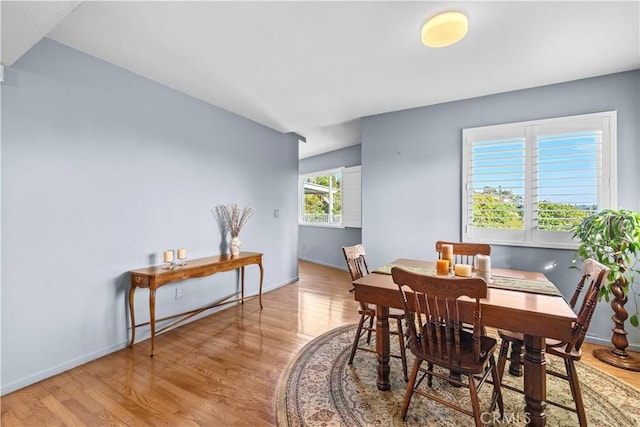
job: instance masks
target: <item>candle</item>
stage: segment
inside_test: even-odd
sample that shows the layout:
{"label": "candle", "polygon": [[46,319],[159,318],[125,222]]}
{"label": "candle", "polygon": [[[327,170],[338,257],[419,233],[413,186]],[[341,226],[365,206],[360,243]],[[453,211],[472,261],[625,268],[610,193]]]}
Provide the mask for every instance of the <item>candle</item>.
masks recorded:
{"label": "candle", "polygon": [[436,261],[436,274],[439,275],[448,275],[449,271],[449,260],[443,259],[441,259]]}
{"label": "candle", "polygon": [[486,255],[479,254],[476,258],[477,260],[477,270],[480,272],[490,272],[491,270],[491,261],[490,256]]}
{"label": "candle", "polygon": [[472,269],[471,265],[463,264],[456,264],[454,268],[455,270],[455,275],[457,276],[466,277],[470,277],[472,274]]}
{"label": "candle", "polygon": [[173,256],[174,254],[172,250],[167,250],[169,251],[164,251],[163,258],[164,262],[172,262],[173,260]]}
{"label": "candle", "polygon": [[484,272],[478,271],[477,273],[477,277],[479,277],[485,280],[485,282],[490,283],[492,283],[492,278],[490,273],[488,272]]}
{"label": "candle", "polygon": [[178,259],[186,259],[186,249],[184,248],[179,248],[177,252],[177,255]]}
{"label": "candle", "polygon": [[446,260],[448,260],[449,264],[449,269],[451,270],[452,269],[454,264],[453,245],[451,244],[442,244],[441,249],[441,259]]}

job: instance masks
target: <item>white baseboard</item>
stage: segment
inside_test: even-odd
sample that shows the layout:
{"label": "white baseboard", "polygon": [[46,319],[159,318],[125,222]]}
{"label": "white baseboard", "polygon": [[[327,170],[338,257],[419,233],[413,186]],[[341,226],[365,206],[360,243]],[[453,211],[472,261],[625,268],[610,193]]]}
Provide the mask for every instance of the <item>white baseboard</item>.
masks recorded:
{"label": "white baseboard", "polygon": [[299,260],[308,262],[336,269],[344,271],[348,271],[346,267],[343,265],[338,266],[322,262],[316,260],[299,257]]}
{"label": "white baseboard", "polygon": [[2,395],[13,392],[27,386],[43,380],[66,371],[124,348],[128,345],[128,341],[123,342],[108,346],[102,349],[82,356],[27,376],[8,384],[2,386],[0,393]]}
{"label": "white baseboard", "polygon": [[[21,378],[8,384],[3,384],[0,390],[0,396],[10,393],[79,366],[125,348],[128,346],[128,338],[126,341],[117,343],[68,361]],[[228,305],[210,309],[204,312],[187,320],[176,327],[180,326],[210,315],[231,306],[232,305]],[[299,276],[295,276],[279,284],[275,284],[263,289],[263,294],[299,280]],[[150,331],[144,331],[142,332],[136,331],[136,345],[150,338]],[[247,295],[247,297],[258,296],[258,293]]]}

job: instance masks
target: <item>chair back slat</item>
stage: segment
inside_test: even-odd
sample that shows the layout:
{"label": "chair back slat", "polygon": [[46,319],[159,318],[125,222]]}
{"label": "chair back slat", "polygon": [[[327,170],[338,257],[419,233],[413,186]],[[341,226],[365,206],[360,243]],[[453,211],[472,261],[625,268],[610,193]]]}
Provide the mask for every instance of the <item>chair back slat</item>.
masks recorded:
{"label": "chair back slat", "polygon": [[580,350],[590,324],[598,299],[599,293],[609,274],[610,269],[604,265],[592,259],[588,259],[584,262],[582,271],[583,275],[570,302],[573,308],[576,304],[583,287],[587,287],[579,310],[577,314],[577,319],[573,328],[572,339],[567,344],[565,351],[570,352],[574,349]]}
{"label": "chair back slat", "polygon": [[436,360],[459,366],[462,364],[463,352],[461,345],[461,309],[459,305],[459,297],[466,296],[475,300],[473,340],[472,350],[474,364],[480,360],[480,335],[482,329],[480,299],[487,296],[487,286],[483,278],[446,278],[420,274],[411,272],[395,266],[392,270],[393,281],[398,285],[405,314],[409,335],[409,342],[411,350],[416,354],[425,355],[427,359]]}
{"label": "chair back slat", "polygon": [[459,242],[437,241],[435,247],[435,249],[438,255],[438,259],[442,259],[442,245],[447,244],[452,245],[453,249],[454,263],[459,264],[465,264],[472,265],[474,269],[476,266],[476,255],[491,255],[491,246],[488,244],[466,243]]}
{"label": "chair back slat", "polygon": [[577,303],[578,299],[582,292],[585,283],[587,278],[590,276],[583,274],[571,298],[569,302],[569,306],[573,309]]}
{"label": "chair back slat", "polygon": [[358,244],[358,245],[343,247],[343,251],[349,272],[353,281],[354,281],[363,277],[369,273],[368,267],[365,256],[366,254],[363,244]]}

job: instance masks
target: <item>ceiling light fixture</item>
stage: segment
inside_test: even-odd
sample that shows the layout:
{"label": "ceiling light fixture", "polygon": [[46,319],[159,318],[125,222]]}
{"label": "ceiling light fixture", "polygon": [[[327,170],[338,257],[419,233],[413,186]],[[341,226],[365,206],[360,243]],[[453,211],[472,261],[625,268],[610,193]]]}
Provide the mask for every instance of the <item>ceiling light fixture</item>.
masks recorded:
{"label": "ceiling light fixture", "polygon": [[447,11],[435,15],[428,20],[422,28],[422,33],[421,38],[422,42],[425,46],[437,48],[449,46],[461,40],[467,34],[468,28],[468,19],[462,12],[456,11]]}

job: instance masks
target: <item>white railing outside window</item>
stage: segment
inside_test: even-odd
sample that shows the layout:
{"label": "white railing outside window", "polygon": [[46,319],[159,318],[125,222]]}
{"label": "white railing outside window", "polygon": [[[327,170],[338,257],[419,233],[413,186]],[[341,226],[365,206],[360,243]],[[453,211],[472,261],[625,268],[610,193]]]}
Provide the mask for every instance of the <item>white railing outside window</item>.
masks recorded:
{"label": "white railing outside window", "polygon": [[326,226],[331,227],[361,227],[361,193],[360,166],[342,168],[306,174],[299,176],[299,224],[304,225]]}

